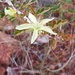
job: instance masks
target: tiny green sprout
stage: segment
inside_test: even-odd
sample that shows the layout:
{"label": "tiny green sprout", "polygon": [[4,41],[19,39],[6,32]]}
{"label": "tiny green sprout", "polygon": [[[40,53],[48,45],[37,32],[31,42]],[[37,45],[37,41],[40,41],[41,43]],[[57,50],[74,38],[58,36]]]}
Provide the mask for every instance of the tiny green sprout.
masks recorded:
{"label": "tiny green sprout", "polygon": [[16,12],[16,10],[10,7],[7,8],[9,9],[5,8],[4,12],[5,10],[5,15],[10,15],[8,16],[15,17],[16,15],[17,10]]}
{"label": "tiny green sprout", "polygon": [[29,13],[28,18],[27,19],[29,23],[23,24],[20,25],[15,28],[18,30],[32,29],[33,30],[33,34],[31,40],[31,44],[33,44],[37,38],[40,32],[41,34],[41,31],[44,31],[54,35],[57,35],[57,33],[53,32],[51,28],[50,30],[50,27],[44,25],[50,21],[51,21],[55,18],[47,19],[43,19],[42,21],[38,22],[36,18],[33,14]]}

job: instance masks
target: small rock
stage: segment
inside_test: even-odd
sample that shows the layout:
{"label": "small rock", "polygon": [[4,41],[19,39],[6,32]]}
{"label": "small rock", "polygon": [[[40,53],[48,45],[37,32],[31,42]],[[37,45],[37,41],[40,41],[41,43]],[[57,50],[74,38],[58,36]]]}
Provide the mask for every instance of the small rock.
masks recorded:
{"label": "small rock", "polygon": [[16,52],[21,49],[19,45],[19,42],[13,38],[12,38],[8,35],[4,33],[0,32],[0,64],[10,65],[9,64],[9,62],[12,54]]}
{"label": "small rock", "polygon": [[60,75],[68,75],[65,73],[60,73]]}
{"label": "small rock", "polygon": [[42,44],[49,43],[49,39],[50,41],[49,37],[51,36],[47,35],[42,35],[44,36],[40,35],[36,40],[34,43],[35,44]]}
{"label": "small rock", "polygon": [[55,69],[55,65],[50,65],[49,69],[54,70]]}
{"label": "small rock", "polygon": [[5,2],[1,2],[0,0],[0,11],[4,9],[5,7],[10,6]]}
{"label": "small rock", "polygon": [[14,27],[11,22],[7,17],[4,17],[0,19],[0,30],[3,31],[10,33],[11,33],[11,32],[14,28]]}
{"label": "small rock", "polygon": [[39,4],[42,6],[46,6],[52,4],[58,0],[39,0]]}
{"label": "small rock", "polygon": [[6,70],[5,69],[4,67],[0,66],[0,75],[4,75]]}

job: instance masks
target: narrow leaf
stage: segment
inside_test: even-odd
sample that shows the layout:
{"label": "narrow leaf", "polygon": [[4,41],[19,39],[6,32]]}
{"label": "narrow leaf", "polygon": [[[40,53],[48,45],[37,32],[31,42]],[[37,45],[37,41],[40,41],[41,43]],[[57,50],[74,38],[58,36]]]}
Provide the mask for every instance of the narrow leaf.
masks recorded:
{"label": "narrow leaf", "polygon": [[39,8],[36,13],[39,15],[37,16],[39,16],[49,11],[50,9],[50,7],[46,8],[42,7],[44,8]]}
{"label": "narrow leaf", "polygon": [[57,28],[64,25],[69,21],[65,20],[63,21],[62,21],[54,25],[53,29]]}
{"label": "narrow leaf", "polygon": [[53,6],[52,6],[50,10],[53,11],[57,10],[60,6],[61,5],[55,5]]}

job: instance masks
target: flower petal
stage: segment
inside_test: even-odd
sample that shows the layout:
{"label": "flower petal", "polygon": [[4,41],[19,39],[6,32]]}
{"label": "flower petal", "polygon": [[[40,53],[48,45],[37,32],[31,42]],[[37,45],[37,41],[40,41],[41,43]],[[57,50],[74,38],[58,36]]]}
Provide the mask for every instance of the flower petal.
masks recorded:
{"label": "flower petal", "polygon": [[9,6],[9,10],[14,13],[16,13],[16,10],[10,7]]}
{"label": "flower petal", "polygon": [[50,28],[46,26],[42,26],[41,30],[42,30],[54,35],[57,35],[57,33],[53,32],[51,28],[50,30]]}
{"label": "flower petal", "polygon": [[51,21],[55,18],[50,18],[52,19],[43,19],[40,23],[40,25],[44,25],[50,21]]}
{"label": "flower petal", "polygon": [[8,15],[10,12],[10,10],[7,10],[5,7],[5,15]]}
{"label": "flower petal", "polygon": [[38,30],[34,30],[31,40],[31,44],[34,43],[35,39],[36,40],[38,36]]}
{"label": "flower petal", "polygon": [[37,19],[36,18],[33,14],[29,13],[28,17],[31,21],[32,22],[35,24],[37,23]]}
{"label": "flower petal", "polygon": [[16,27],[17,30],[21,30],[33,28],[33,25],[31,24],[22,24]]}
{"label": "flower petal", "polygon": [[9,8],[8,11],[5,7],[5,15],[9,15],[10,16],[15,17],[16,13],[16,10],[15,10],[10,7],[7,8]]}

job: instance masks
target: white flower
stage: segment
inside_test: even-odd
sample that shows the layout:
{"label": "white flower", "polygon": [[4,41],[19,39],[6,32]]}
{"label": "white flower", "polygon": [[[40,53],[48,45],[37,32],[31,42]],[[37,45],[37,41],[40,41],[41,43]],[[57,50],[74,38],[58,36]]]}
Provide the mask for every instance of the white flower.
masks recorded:
{"label": "white flower", "polygon": [[33,34],[31,40],[31,44],[34,43],[34,42],[37,38],[39,34],[41,31],[45,31],[51,34],[56,35],[58,33],[53,32],[52,29],[51,29],[47,26],[45,26],[46,22],[47,24],[48,22],[53,20],[55,18],[47,19],[43,19],[42,21],[38,22],[36,18],[33,14],[29,13],[28,18],[29,21],[28,22],[30,23],[22,24],[16,27],[17,30],[22,30],[29,29],[33,29]]}
{"label": "white flower", "polygon": [[5,7],[5,15],[10,15],[8,16],[15,17],[16,15],[16,10],[15,10],[10,7],[9,6],[7,10]]}

